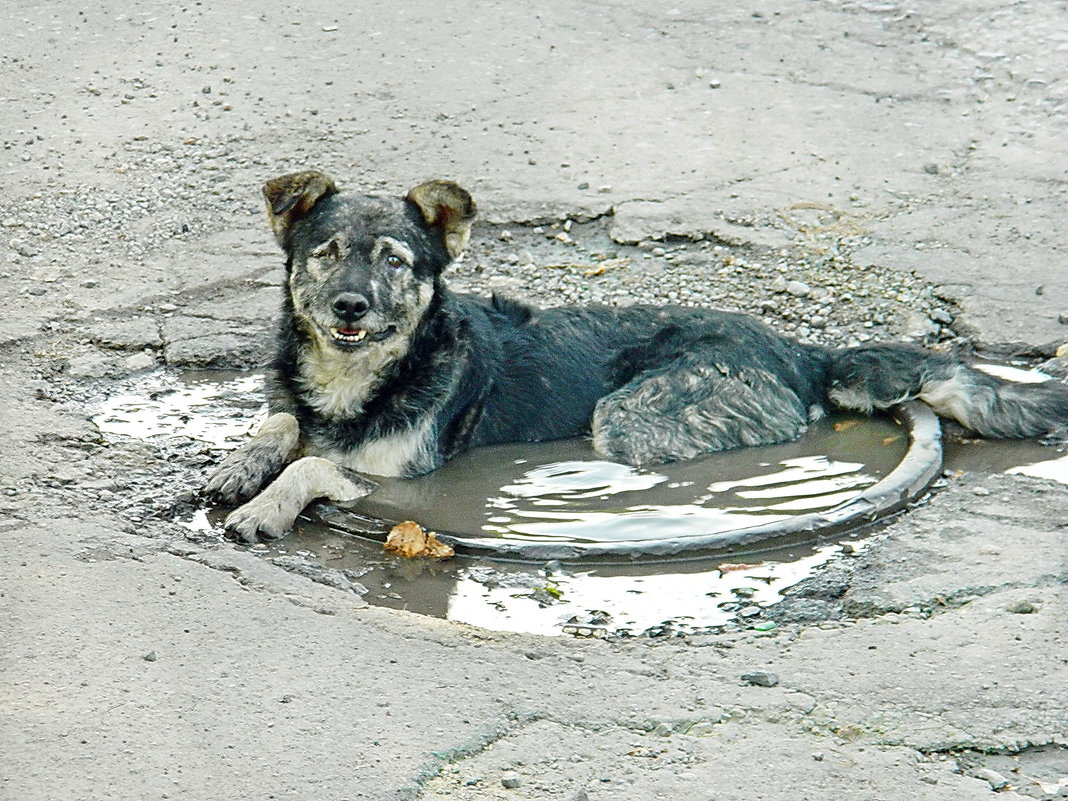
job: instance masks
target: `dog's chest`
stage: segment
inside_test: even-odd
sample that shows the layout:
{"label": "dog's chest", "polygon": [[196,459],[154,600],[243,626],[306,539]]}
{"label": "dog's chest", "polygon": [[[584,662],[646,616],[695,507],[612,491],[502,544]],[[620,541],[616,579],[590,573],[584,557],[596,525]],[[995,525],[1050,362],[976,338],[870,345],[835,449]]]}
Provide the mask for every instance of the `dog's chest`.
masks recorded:
{"label": "dog's chest", "polygon": [[304,391],[303,397],[316,413],[329,420],[343,420],[359,415],[373,392],[383,381],[387,371],[407,350],[408,338],[394,337],[393,341],[353,354],[310,349],[300,355],[299,382]]}
{"label": "dog's chest", "polygon": [[358,472],[387,477],[408,477],[429,472],[440,465],[432,418],[426,418],[411,428],[387,435],[370,439],[352,448],[341,448],[325,444],[312,448],[317,454],[339,465]]}

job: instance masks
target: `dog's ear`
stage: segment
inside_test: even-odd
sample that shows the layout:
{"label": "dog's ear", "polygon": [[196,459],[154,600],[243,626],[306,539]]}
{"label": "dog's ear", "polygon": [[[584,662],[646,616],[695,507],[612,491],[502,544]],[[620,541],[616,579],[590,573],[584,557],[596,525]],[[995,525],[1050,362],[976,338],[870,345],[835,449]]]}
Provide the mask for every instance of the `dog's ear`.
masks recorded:
{"label": "dog's ear", "polygon": [[272,229],[280,245],[288,252],[289,246],[289,231],[293,224],[308,214],[317,202],[321,199],[337,193],[338,189],[332,178],[318,171],[304,171],[289,174],[267,181],[263,188],[263,193],[266,200],[268,218]]}
{"label": "dog's ear", "polygon": [[418,207],[428,226],[439,229],[447,252],[451,258],[455,259],[461,254],[468,242],[472,222],[476,215],[476,206],[470,194],[460,186],[450,181],[433,180],[415,187],[408,192],[407,199]]}

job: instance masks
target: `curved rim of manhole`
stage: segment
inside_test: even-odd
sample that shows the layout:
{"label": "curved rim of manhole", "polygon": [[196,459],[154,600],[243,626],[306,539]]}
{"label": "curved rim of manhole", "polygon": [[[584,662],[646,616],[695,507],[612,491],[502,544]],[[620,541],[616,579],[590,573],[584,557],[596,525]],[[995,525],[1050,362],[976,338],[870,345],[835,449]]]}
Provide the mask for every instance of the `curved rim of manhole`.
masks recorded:
{"label": "curved rim of manhole", "polygon": [[[830,509],[797,515],[778,521],[708,534],[646,540],[552,543],[518,541],[437,531],[438,538],[454,547],[458,554],[489,557],[520,562],[568,561],[613,558],[636,560],[644,558],[690,559],[759,544],[770,547],[787,538],[812,539],[864,527],[900,511],[924,493],[943,469],[941,426],[937,417],[925,403],[912,401],[892,408],[889,413],[908,430],[909,444],[904,457],[889,474],[848,501]],[[370,517],[350,512],[319,519],[331,529],[359,536],[383,536],[397,521]]]}

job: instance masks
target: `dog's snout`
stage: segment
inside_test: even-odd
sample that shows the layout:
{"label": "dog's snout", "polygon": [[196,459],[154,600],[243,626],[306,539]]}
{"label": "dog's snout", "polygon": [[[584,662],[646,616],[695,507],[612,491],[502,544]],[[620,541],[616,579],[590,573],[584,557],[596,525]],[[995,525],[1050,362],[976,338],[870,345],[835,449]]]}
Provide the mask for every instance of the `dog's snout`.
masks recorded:
{"label": "dog's snout", "polygon": [[359,319],[367,313],[370,307],[370,303],[364,295],[351,292],[345,292],[338,295],[333,302],[332,306],[334,311],[340,319],[351,322]]}

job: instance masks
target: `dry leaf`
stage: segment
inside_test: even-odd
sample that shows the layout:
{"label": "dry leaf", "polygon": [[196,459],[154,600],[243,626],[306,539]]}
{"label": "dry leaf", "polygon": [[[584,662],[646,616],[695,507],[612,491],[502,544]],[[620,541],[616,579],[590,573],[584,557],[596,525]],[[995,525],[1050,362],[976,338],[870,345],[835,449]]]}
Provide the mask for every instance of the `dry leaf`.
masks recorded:
{"label": "dry leaf", "polygon": [[420,556],[441,559],[455,556],[454,548],[438,540],[433,532],[428,533],[417,523],[413,521],[406,521],[394,527],[389,533],[384,546],[387,551],[395,552],[405,557],[412,558]]}
{"label": "dry leaf", "polygon": [[593,277],[602,275],[606,272],[606,268],[603,264],[598,267],[586,270],[583,274],[586,277]]}

